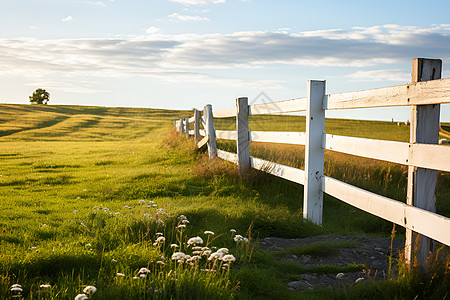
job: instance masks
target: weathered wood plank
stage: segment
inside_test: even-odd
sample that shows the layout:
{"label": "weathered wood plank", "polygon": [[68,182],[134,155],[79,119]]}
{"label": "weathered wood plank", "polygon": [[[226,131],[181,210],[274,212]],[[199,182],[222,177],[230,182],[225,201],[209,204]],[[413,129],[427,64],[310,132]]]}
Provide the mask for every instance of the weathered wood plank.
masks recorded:
{"label": "weathered wood plank", "polygon": [[249,105],[249,115],[268,114],[285,113],[289,112],[306,111],[306,97],[302,97],[304,98],[299,98],[288,100],[269,103]]}
{"label": "weathered wood plank", "polygon": [[249,111],[248,98],[246,97],[236,98],[236,120],[237,142],[237,150],[239,171],[239,175],[242,177],[247,176],[250,169],[250,160],[249,137]]}
{"label": "weathered wood plank", "polygon": [[328,134],[324,134],[322,144],[323,148],[334,151],[358,156],[381,160],[406,165],[408,165],[408,155],[410,147],[409,143],[405,143],[392,141],[379,140],[360,138],[335,135]]}
{"label": "weathered wood plank", "polygon": [[204,115],[206,119],[206,127],[205,127],[208,138],[208,143],[207,143],[209,158],[212,159],[216,158],[217,154],[216,137],[215,129],[213,121],[212,105],[209,104],[204,107]]}
{"label": "weathered wood plank", "polygon": [[275,143],[291,144],[300,145],[305,145],[306,141],[306,132],[281,132],[259,131],[250,131],[249,134],[250,141],[256,142]]}
{"label": "weathered wood plank", "polygon": [[229,161],[235,164],[238,164],[238,158],[237,154],[225,151],[218,149],[217,152],[217,156],[222,159]]}
{"label": "weathered wood plank", "polygon": [[190,133],[189,118],[185,118],[185,128],[186,138],[189,139],[190,135]]}
{"label": "weathered wood plank", "polygon": [[[407,204],[434,212],[436,211],[436,202],[435,189],[437,182],[437,171],[433,170],[409,166],[408,171]],[[438,144],[440,123],[440,104],[433,104],[431,105],[415,105],[411,107],[410,144]],[[427,59],[419,58],[412,61],[412,83],[420,84],[423,81],[433,80],[441,78],[442,62],[440,59]],[[407,229],[406,236],[405,254],[407,262],[411,262],[415,252],[418,262],[425,269],[428,255],[433,249],[432,241],[425,237],[419,237],[418,249],[415,249],[415,234]],[[424,96],[431,97],[435,96],[431,93]],[[414,150],[409,153],[414,155]]]}
{"label": "weathered wood plank", "polygon": [[194,111],[194,134],[193,132],[194,136],[195,142],[198,142],[200,138],[200,117],[201,119],[200,111],[196,109]]}
{"label": "weathered wood plank", "polygon": [[201,141],[197,143],[197,148],[201,148],[208,142],[209,138],[210,137],[206,136],[201,140],[199,140]]}
{"label": "weathered wood plank", "polygon": [[235,117],[236,115],[236,108],[232,108],[230,109],[218,110],[214,110],[213,113],[213,117],[218,118]]}
{"label": "weathered wood plank", "polygon": [[290,181],[296,183],[304,185],[305,179],[305,173],[303,170],[276,163],[253,157],[250,157],[250,163],[252,168],[259,170]]}
{"label": "weathered wood plank", "polygon": [[388,87],[368,90],[335,94],[326,95],[324,101],[324,109],[330,110],[339,109],[365,108],[376,107],[406,106],[413,105],[420,105],[444,103],[450,103],[450,78],[428,81]]}
{"label": "weathered wood plank", "polygon": [[199,129],[199,134],[202,136],[206,136],[206,130],[202,129],[200,131]]}
{"label": "weathered wood plank", "polygon": [[182,136],[184,132],[184,124],[183,119],[180,119],[178,123],[179,126],[179,130],[178,130],[180,134],[180,136]]}
{"label": "weathered wood plank", "polygon": [[424,144],[412,144],[410,148],[409,160],[409,164],[418,167],[443,171],[450,172],[450,147],[438,145]]}
{"label": "weathered wood plank", "polygon": [[307,92],[306,138],[305,153],[305,182],[303,202],[303,217],[318,225],[322,225],[323,199],[323,194],[321,184],[321,180],[324,170],[324,149],[322,146],[322,137],[325,132],[325,112],[323,109],[323,100],[325,93],[325,81],[308,81]]}
{"label": "weathered wood plank", "polygon": [[216,138],[221,139],[232,140],[236,140],[237,138],[237,136],[236,131],[228,131],[216,130]]}
{"label": "weathered wood plank", "polygon": [[195,114],[194,116],[188,119],[189,123],[191,123],[195,122]]}
{"label": "weathered wood plank", "polygon": [[353,186],[324,175],[323,182],[323,191],[328,194],[340,200],[360,209],[399,225],[429,237],[450,246],[450,219],[431,212],[396,201],[391,199]]}

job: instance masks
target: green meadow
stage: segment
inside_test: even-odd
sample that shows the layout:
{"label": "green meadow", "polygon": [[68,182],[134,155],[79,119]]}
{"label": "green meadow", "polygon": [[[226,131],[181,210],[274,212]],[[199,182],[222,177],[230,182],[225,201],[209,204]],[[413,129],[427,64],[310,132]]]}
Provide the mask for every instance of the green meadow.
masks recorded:
{"label": "green meadow", "polygon": [[[302,220],[302,187],[255,171],[248,180],[240,180],[235,166],[219,160],[209,162],[203,150],[195,150],[192,141],[187,141],[172,130],[174,119],[191,116],[191,112],[138,108],[122,108],[34,105],[0,105],[0,299],[74,299],[81,293],[92,299],[273,299],[283,297],[287,299],[415,299],[441,299],[447,296],[450,279],[448,267],[436,266],[431,275],[401,268],[399,277],[377,282],[333,289],[321,288],[303,292],[291,292],[285,285],[300,273],[345,272],[365,267],[353,265],[347,267],[321,266],[310,269],[276,260],[273,254],[259,248],[257,240],[266,237],[296,238],[327,234],[362,235],[390,238],[392,224],[360,211],[328,196],[324,197],[324,225],[320,227]],[[326,152],[325,170],[328,175],[403,201],[406,194],[406,168],[385,163]],[[408,139],[409,127],[387,122],[375,122],[344,120],[329,120],[326,124],[328,133],[404,141]],[[251,154],[301,168],[304,148],[286,145],[267,145],[251,144]],[[257,130],[266,124],[273,124],[265,130],[303,131],[305,120],[300,117],[265,116],[251,119],[251,130]],[[438,213],[450,216],[450,175],[440,172],[437,191]],[[333,250],[333,245],[322,244],[310,249],[295,249],[303,253],[326,253]],[[233,120],[221,120],[215,125],[219,129],[233,128]],[[234,143],[219,141],[219,147],[233,151]],[[90,295],[88,286],[96,286],[96,292]],[[403,238],[401,230],[395,238]]]}

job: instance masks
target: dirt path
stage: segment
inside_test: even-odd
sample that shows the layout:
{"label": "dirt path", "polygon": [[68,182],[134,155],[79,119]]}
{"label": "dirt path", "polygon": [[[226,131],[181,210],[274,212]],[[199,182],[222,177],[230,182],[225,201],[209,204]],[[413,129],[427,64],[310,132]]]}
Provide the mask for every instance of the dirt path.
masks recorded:
{"label": "dirt path", "polygon": [[[311,289],[316,286],[322,286],[331,287],[344,284],[349,284],[353,283],[359,278],[364,278],[363,281],[386,279],[389,267],[389,259],[391,243],[390,239],[366,237],[362,236],[353,236],[334,235],[330,236],[319,236],[295,239],[284,239],[272,237],[263,238],[260,242],[261,248],[271,251],[279,251],[284,248],[289,248],[295,246],[300,246],[318,242],[341,242],[347,240],[354,241],[355,247],[349,248],[340,248],[337,255],[319,256],[307,255],[295,256],[297,255],[286,254],[283,258],[312,269],[318,265],[330,265],[344,267],[350,264],[363,264],[368,268],[364,271],[345,273],[341,279],[336,278],[336,274],[316,274],[312,273],[298,274],[298,280],[287,283],[289,289],[297,291],[307,289]],[[404,241],[395,239],[393,242],[393,262],[395,263],[400,251],[404,246]],[[391,269],[395,269],[394,264]]]}

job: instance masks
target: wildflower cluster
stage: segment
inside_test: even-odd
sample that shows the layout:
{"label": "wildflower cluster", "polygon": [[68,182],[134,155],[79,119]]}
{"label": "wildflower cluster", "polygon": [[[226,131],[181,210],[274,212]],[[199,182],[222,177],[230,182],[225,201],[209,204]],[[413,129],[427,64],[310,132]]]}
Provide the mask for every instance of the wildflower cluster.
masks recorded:
{"label": "wildflower cluster", "polygon": [[97,290],[98,289],[94,286],[87,286],[83,289],[83,293],[81,293],[75,296],[74,300],[86,300],[94,294]]}

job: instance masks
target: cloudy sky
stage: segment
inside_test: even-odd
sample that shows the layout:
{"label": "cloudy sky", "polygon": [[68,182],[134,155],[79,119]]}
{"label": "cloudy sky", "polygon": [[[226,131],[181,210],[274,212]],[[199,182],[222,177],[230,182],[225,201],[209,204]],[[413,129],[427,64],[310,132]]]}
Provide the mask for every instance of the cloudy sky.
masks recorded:
{"label": "cloudy sky", "polygon": [[[235,98],[247,96],[252,103],[282,100],[305,96],[307,79],[327,80],[327,93],[351,91],[403,84],[410,81],[411,60],[416,57],[442,58],[443,62],[443,77],[450,77],[450,0],[439,0],[428,3],[412,0],[378,1],[344,0],[301,1],[235,0],[0,0],[0,103],[29,103],[28,98],[36,88],[44,88],[51,93],[50,104],[63,104],[143,107],[181,109],[201,108],[209,102],[217,109],[232,108]],[[408,109],[372,109],[363,111],[348,111],[336,117],[407,120],[409,116]],[[441,119],[450,121],[450,109],[446,104],[441,111]],[[266,96],[258,97],[263,91]]]}

